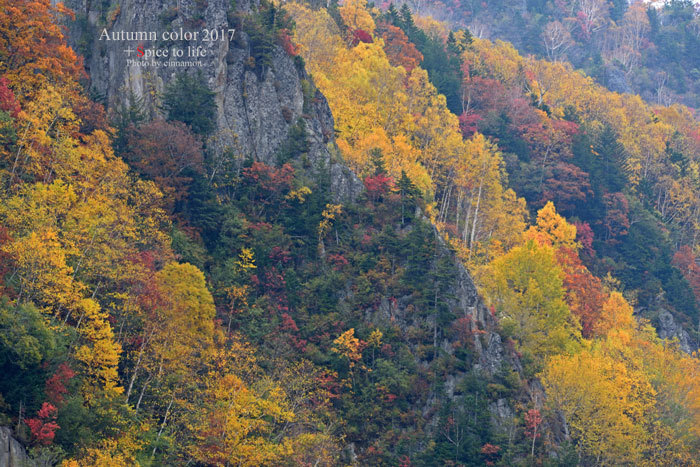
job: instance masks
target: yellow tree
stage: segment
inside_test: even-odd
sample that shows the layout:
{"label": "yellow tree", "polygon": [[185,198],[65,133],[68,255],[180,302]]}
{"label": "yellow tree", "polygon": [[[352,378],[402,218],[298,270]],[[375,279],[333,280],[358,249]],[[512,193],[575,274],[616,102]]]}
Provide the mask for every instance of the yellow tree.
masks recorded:
{"label": "yellow tree", "polygon": [[81,299],[78,305],[79,318],[77,326],[86,343],[77,349],[75,355],[76,359],[84,364],[84,370],[87,375],[86,383],[83,389],[83,394],[88,403],[92,402],[100,390],[107,398],[111,398],[123,392],[123,388],[118,385],[118,375],[117,370],[121,348],[114,340],[113,332],[106,313],[100,311],[99,305],[91,299]]}
{"label": "yellow tree", "polygon": [[340,49],[345,47],[340,31],[335,21],[325,9],[312,10],[308,6],[295,2],[289,2],[284,5],[285,9],[295,21],[296,27],[294,31],[294,38],[301,48],[300,52],[306,63],[309,70],[318,81],[318,74],[328,70],[328,66],[332,66]]}
{"label": "yellow tree", "polygon": [[335,66],[330,69],[325,69],[323,74],[316,76],[316,82],[327,97],[332,110],[336,116],[341,138],[353,145],[357,139],[371,132],[375,127],[381,127],[390,136],[398,135],[406,126],[409,116],[406,105],[408,97],[403,90],[405,75],[403,68],[391,66],[379,42],[369,44],[361,43],[351,49],[341,49],[336,57]]}
{"label": "yellow tree", "polygon": [[[338,144],[352,169],[363,178],[372,171],[371,155],[374,150],[380,150],[384,156],[388,173],[398,180],[403,170],[430,198],[435,192],[435,183],[447,183],[450,161],[455,159],[462,148],[457,118],[447,110],[444,99],[430,82],[426,72],[416,67],[408,77],[403,67],[392,66],[384,50],[382,41],[358,44],[349,48],[343,45],[338,32],[325,11],[313,12],[298,4],[290,4],[288,8],[297,23],[306,25],[303,30],[297,27],[296,39],[301,45],[303,55],[314,75],[315,82],[327,98],[334,114],[339,132]],[[362,17],[368,14],[364,9],[363,2],[350,2],[344,6],[347,18]],[[317,40],[319,28],[332,40]],[[365,13],[355,15],[358,10]]]}
{"label": "yellow tree", "polygon": [[362,350],[365,344],[365,343],[354,336],[354,328],[352,328],[342,334],[333,341],[332,351],[344,358],[348,361],[350,368],[353,368],[362,357]]}
{"label": "yellow tree", "polygon": [[284,425],[277,435],[278,439],[283,437],[285,444],[291,451],[287,462],[294,465],[310,464],[315,465],[336,465],[341,442],[334,434],[334,428],[338,421],[332,403],[332,394],[322,381],[330,377],[335,378],[337,374],[321,368],[306,360],[295,362],[277,361],[275,365],[276,372],[271,376],[285,392],[287,407],[294,412],[294,420]]}
{"label": "yellow tree", "polygon": [[567,248],[573,251],[578,251],[580,245],[576,241],[576,227],[568,223],[565,218],[558,214],[553,203],[549,201],[538,212],[536,221],[536,225],[530,227],[524,234],[524,239],[537,241],[537,244],[551,246],[556,250],[562,247]]}
{"label": "yellow tree", "polygon": [[199,462],[211,465],[294,465],[301,459],[313,459],[321,465],[329,465],[331,461],[324,463],[328,458],[334,459],[328,449],[337,449],[334,438],[326,431],[319,431],[328,415],[328,394],[316,384],[318,370],[308,362],[299,362],[292,365],[277,360],[265,372],[258,366],[253,349],[234,333],[224,341],[222,333],[215,333],[216,349],[207,363],[207,370],[199,385],[199,398],[189,401],[183,408],[183,426],[193,434],[187,447],[187,456],[191,455]]}
{"label": "yellow tree", "polygon": [[61,16],[72,13],[60,3],[55,5],[49,0],[1,0],[0,5],[0,29],[3,33],[0,37],[0,74],[7,77],[15,89],[19,90],[21,101],[42,86],[51,83],[70,83],[74,85],[80,75],[82,62],[65,42],[61,27]]}
{"label": "yellow tree", "polygon": [[78,130],[77,119],[71,107],[70,93],[64,88],[47,85],[39,89],[24,107],[22,117],[17,124],[17,150],[0,152],[5,168],[1,178],[4,186],[26,178],[34,180],[49,181],[53,176],[54,162],[61,165],[75,161],[74,152],[75,140],[69,136]]}
{"label": "yellow tree", "polygon": [[[496,146],[478,132],[471,140],[465,142],[463,152],[459,156],[455,171],[454,186],[457,192],[455,208],[455,229],[461,241],[469,250],[468,261],[479,264],[503,249],[508,249],[520,242],[520,238],[525,226],[524,222],[526,213],[524,200],[518,198],[512,190],[503,187],[506,182],[502,157]],[[444,203],[443,211],[447,211],[449,203]]]}
{"label": "yellow tree", "polygon": [[41,233],[33,232],[24,237],[2,246],[3,251],[8,254],[14,263],[14,267],[11,271],[17,278],[19,284],[18,301],[34,301],[48,313],[59,314],[63,311],[70,311],[80,298],[81,284],[77,283],[72,280],[73,269],[66,264],[66,251],[61,248],[57,232],[51,229]]}
{"label": "yellow tree", "polygon": [[248,386],[235,374],[210,374],[207,379],[207,386],[204,390],[204,406],[198,409],[203,412],[198,423],[195,427],[197,442],[190,448],[195,460],[211,465],[269,466],[280,465],[281,457],[293,453],[285,444],[276,442],[274,435],[275,424],[288,422],[294,419],[294,414],[286,405],[284,393],[278,386],[263,387],[261,393]]}
{"label": "yellow tree", "polygon": [[625,366],[598,349],[588,350],[569,356],[555,356],[550,359],[540,377],[547,394],[547,404],[563,415],[565,435],[573,440],[581,456],[598,465],[639,465],[642,460],[643,451],[650,434],[644,429],[643,418],[653,411],[654,391],[644,375]]}
{"label": "yellow tree", "polygon": [[[385,51],[381,40],[349,47],[343,44],[339,33],[325,10],[312,11],[304,6],[293,3],[286,6],[297,23],[296,39],[301,45],[303,55],[313,73],[315,82],[327,98],[339,130],[338,145],[351,168],[362,178],[372,174],[373,168],[371,154],[381,151],[388,174],[398,181],[403,171],[421,191],[428,202],[434,199],[436,210],[429,203],[425,212],[441,226],[450,226],[461,243],[458,247],[466,252],[464,256],[475,262],[515,245],[524,227],[525,210],[524,202],[504,187],[507,183],[502,159],[495,146],[479,134],[466,143],[462,138],[457,117],[448,110],[445,99],[430,81],[427,72],[418,66],[413,67],[408,75],[403,66],[393,66]],[[344,20],[354,28],[358,23],[354,20],[368,15],[363,0],[345,3],[341,9]],[[504,49],[504,55],[514,64],[512,74],[517,74],[522,65],[514,62],[517,52]],[[444,25],[428,20],[427,25],[442,35]]]}
{"label": "yellow tree", "polygon": [[436,20],[436,19],[430,16],[420,15],[415,15],[414,18],[415,24],[429,36],[435,37],[441,39],[443,42],[447,40],[450,30],[450,25],[445,22]]}
{"label": "yellow tree", "polygon": [[350,31],[354,31],[359,29],[371,34],[374,33],[375,25],[374,21],[367,7],[367,0],[346,0],[338,9],[343,21]]}
{"label": "yellow tree", "polygon": [[143,443],[137,439],[141,426],[133,426],[133,427],[119,434],[118,438],[114,439],[106,438],[101,440],[94,446],[86,446],[76,458],[65,460],[60,464],[63,467],[128,467],[139,465],[135,455],[141,448]]}
{"label": "yellow tree", "polygon": [[580,338],[579,324],[572,316],[564,299],[565,295],[562,279],[563,273],[556,261],[553,248],[545,245],[539,245],[531,240],[512,249],[504,255],[495,259],[490,265],[482,283],[487,296],[495,308],[501,324],[506,332],[515,338],[517,348],[540,363],[550,356],[574,350]]}
{"label": "yellow tree", "polygon": [[700,447],[700,362],[696,355],[689,355],[682,351],[676,343],[664,341],[658,338],[654,329],[647,322],[634,331],[611,331],[606,342],[606,351],[616,359],[636,368],[644,373],[656,391],[656,411],[645,422],[651,438],[646,449],[646,457],[650,465],[698,465],[697,456],[693,455]]}
{"label": "yellow tree", "polygon": [[541,375],[551,406],[565,416],[566,427],[582,455],[590,458],[600,464],[673,465],[698,465],[693,453],[700,445],[700,432],[697,428],[700,418],[700,366],[697,359],[658,339],[654,329],[647,324],[638,325],[633,316],[633,309],[619,292],[611,292],[602,307],[601,316],[594,329],[598,339],[578,355],[553,357]]}
{"label": "yellow tree", "polygon": [[342,205],[336,204],[327,204],[322,213],[322,219],[319,223],[317,230],[318,232],[318,245],[319,251],[322,257],[325,256],[325,249],[324,240],[327,234],[329,233],[335,219],[342,211]]}
{"label": "yellow tree", "polygon": [[144,393],[151,384],[157,385],[164,384],[170,388],[169,394],[173,397],[191,375],[201,366],[203,361],[212,350],[213,343],[215,310],[212,296],[207,289],[203,273],[190,264],[170,263],[155,275],[152,286],[145,291],[144,303],[141,344],[138,350],[127,393],[128,399],[141,370],[146,370],[147,376],[136,404],[138,410]]}
{"label": "yellow tree", "polygon": [[434,183],[445,188],[448,181],[448,175],[463,148],[463,143],[458,123],[457,117],[447,109],[445,97],[439,93],[430,81],[427,72],[419,67],[412,70],[407,83],[407,93],[408,97],[407,110],[413,117],[412,125],[406,129],[414,140],[414,144],[422,153],[421,162],[426,168]]}
{"label": "yellow tree", "polygon": [[620,292],[612,291],[602,306],[599,320],[596,323],[594,330],[595,335],[604,337],[614,330],[619,331],[631,331],[636,324],[633,315],[633,309]]}
{"label": "yellow tree", "polygon": [[151,457],[156,455],[158,442],[166,431],[183,432],[172,427],[182,428],[183,410],[176,410],[187,405],[189,401],[198,397],[198,388],[201,383],[201,375],[205,370],[215,350],[214,340],[215,334],[214,320],[215,312],[213,298],[207,289],[204,274],[197,268],[189,264],[170,263],[152,277],[143,290],[140,323],[140,346],[132,351],[133,367],[130,372],[126,398],[129,402],[134,389],[141,387],[135,402],[135,410],[139,412],[145,400],[151,413],[158,414],[158,425]]}
{"label": "yellow tree", "polygon": [[211,294],[207,289],[204,274],[195,266],[188,264],[170,263],[157,273],[155,278],[158,289],[166,301],[166,305],[156,310],[163,326],[154,343],[155,350],[159,358],[169,371],[191,371],[189,357],[204,354],[213,342],[215,308]]}

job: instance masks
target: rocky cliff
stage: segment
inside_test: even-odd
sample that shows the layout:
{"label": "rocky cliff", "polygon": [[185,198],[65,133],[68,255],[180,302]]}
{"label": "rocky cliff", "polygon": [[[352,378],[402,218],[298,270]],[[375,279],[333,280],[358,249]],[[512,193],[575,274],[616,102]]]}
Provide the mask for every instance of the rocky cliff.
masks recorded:
{"label": "rocky cliff", "polygon": [[0,467],[31,467],[35,465],[28,457],[23,446],[13,437],[11,429],[6,427],[0,427]]}
{"label": "rocky cliff", "polygon": [[660,338],[672,340],[677,339],[679,347],[686,353],[691,354],[698,350],[698,344],[696,340],[692,339],[689,333],[682,325],[677,322],[672,313],[665,309],[662,308],[658,310],[657,320],[652,321]]}
{"label": "rocky cliff", "polygon": [[[304,122],[310,146],[308,156],[313,163],[321,162],[331,171],[332,191],[338,199],[353,198],[362,188],[361,183],[333,155],[334,133],[333,118],[325,98],[314,87],[301,62],[288,55],[280,46],[274,45],[269,51],[269,65],[256,64],[251,54],[251,41],[248,33],[235,20],[249,13],[256,7],[247,0],[236,2],[229,0],[129,0],[114,3],[85,0],[68,0],[65,4],[75,12],[75,21],[69,23],[69,43],[84,56],[90,91],[112,109],[135,98],[141,99],[153,118],[161,114],[159,97],[167,83],[179,72],[201,73],[216,96],[218,136],[237,149],[238,154],[252,157],[265,163],[274,163],[276,152],[286,139],[292,126],[301,118]],[[145,51],[199,48],[198,58],[185,57],[178,61],[192,62],[192,66],[147,66],[136,64],[138,46]],[[111,38],[122,32],[156,33],[157,41],[106,40],[103,31]],[[197,40],[163,40],[163,32],[197,31]],[[208,34],[203,31],[223,31],[218,40],[204,40]],[[221,40],[221,36],[228,33],[229,28],[235,29],[232,40]],[[141,63],[153,63],[143,58]]]}

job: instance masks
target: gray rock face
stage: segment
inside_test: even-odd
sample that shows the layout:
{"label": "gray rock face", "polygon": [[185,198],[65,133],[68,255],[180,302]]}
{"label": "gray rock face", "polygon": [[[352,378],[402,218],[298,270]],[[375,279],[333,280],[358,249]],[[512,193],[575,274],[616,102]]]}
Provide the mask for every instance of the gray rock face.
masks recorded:
{"label": "gray rock face", "polygon": [[11,429],[7,427],[0,427],[0,467],[32,467],[36,464],[30,460],[26,453],[24,448],[17,440],[13,438]]}
{"label": "gray rock face", "polygon": [[[449,305],[453,314],[469,319],[471,326],[471,330],[474,334],[475,349],[478,356],[478,362],[474,365],[473,370],[482,372],[486,375],[493,376],[505,367],[522,374],[523,369],[519,359],[513,352],[504,346],[500,335],[497,331],[497,323],[496,319],[484,304],[468,271],[458,260],[454,262],[457,272],[454,288],[452,292],[454,298]],[[506,399],[499,399],[494,403],[488,404],[494,426],[503,429],[510,423],[515,412]],[[460,402],[461,396],[452,394],[457,379],[465,375],[461,374],[454,374],[447,382],[446,386],[448,393],[455,402]],[[449,353],[453,353],[453,349],[449,342],[445,341],[441,347]]]}
{"label": "gray rock face", "polygon": [[[127,102],[132,95],[142,100],[152,117],[157,118],[161,114],[159,96],[176,74],[184,71],[201,73],[215,94],[217,109],[216,117],[218,136],[237,151],[240,158],[250,157],[269,164],[277,163],[276,152],[286,139],[291,126],[300,118],[304,120],[310,145],[308,157],[312,163],[325,167],[331,174],[331,190],[337,200],[352,199],[363,190],[362,183],[330,153],[334,150],[334,121],[326,100],[312,85],[312,80],[281,47],[275,46],[271,56],[271,65],[255,71],[250,65],[250,40],[244,31],[236,30],[233,40],[203,41],[205,29],[229,32],[229,15],[251,11],[250,0],[238,0],[234,11],[229,0],[124,0],[119,4],[86,0],[67,0],[65,4],[75,12],[77,20],[69,24],[69,43],[84,55],[92,93],[103,97],[109,110]],[[175,47],[186,51],[188,46],[201,48],[207,55],[196,58],[181,57],[179,61],[198,61],[202,63],[186,67],[156,66],[140,66],[128,61],[136,59],[135,47],[140,44],[146,49]],[[156,32],[157,41],[131,41],[99,40],[103,32]],[[168,44],[162,41],[163,31],[178,31],[199,31],[198,41],[178,41]]]}
{"label": "gray rock face", "polygon": [[470,318],[472,325],[472,332],[476,331],[482,336],[474,340],[479,359],[477,368],[482,370],[491,375],[500,370],[504,363],[515,371],[522,373],[522,367],[518,358],[504,347],[500,335],[496,332],[497,324],[496,319],[484,304],[468,271],[461,262],[455,260],[455,266],[457,270],[456,285],[454,293],[455,298],[451,304],[451,309],[455,315]]}
{"label": "gray rock face", "polygon": [[667,310],[661,309],[658,316],[657,332],[660,338],[665,339],[677,339],[680,347],[686,353],[690,354],[694,351],[698,350],[698,343],[693,340],[688,333],[675,319],[671,313]]}

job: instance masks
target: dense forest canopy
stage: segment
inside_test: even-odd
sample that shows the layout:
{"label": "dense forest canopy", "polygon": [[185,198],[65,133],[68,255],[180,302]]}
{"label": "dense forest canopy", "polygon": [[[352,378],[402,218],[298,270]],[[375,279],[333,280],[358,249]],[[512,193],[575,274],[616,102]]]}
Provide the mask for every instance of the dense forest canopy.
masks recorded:
{"label": "dense forest canopy", "polygon": [[661,1],[631,0],[526,0],[515,2],[500,0],[479,1],[473,0],[421,0],[407,2],[414,10],[469,30],[478,38],[501,39],[513,43],[521,53],[534,55],[554,61],[568,61],[614,91],[637,93],[649,102],[660,105],[682,103],[694,109],[700,107],[700,74],[698,48],[700,37],[700,3],[690,0],[667,0]]}
{"label": "dense forest canopy", "polygon": [[[700,448],[700,265],[700,126],[693,111],[697,80],[696,13],[690,2],[674,0],[656,10],[639,3],[596,0],[440,3],[369,5],[365,0],[228,3],[217,13],[238,35],[217,63],[247,98],[266,85],[279,100],[242,103],[249,135],[231,135],[220,82],[201,70],[182,70],[163,82],[143,76],[153,87],[127,89],[106,109],[78,55],[67,43],[65,23],[78,50],[92,63],[88,18],[109,25],[140,0],[97,6],[92,16],[41,0],[0,0],[0,375],[0,426],[11,428],[35,465],[89,466],[174,465],[318,466],[325,465],[584,465],[697,465]],[[284,136],[269,158],[243,149],[237,138],[255,139],[254,105],[284,122]],[[220,3],[195,1],[198,11],[171,1],[155,20],[164,27],[200,25]],[[637,94],[615,92],[608,78],[619,72]],[[361,187],[355,194],[334,191],[343,177]],[[653,72],[673,64],[652,97]],[[515,43],[487,39],[489,27]],[[333,169],[332,164],[348,166],[351,176]]]}

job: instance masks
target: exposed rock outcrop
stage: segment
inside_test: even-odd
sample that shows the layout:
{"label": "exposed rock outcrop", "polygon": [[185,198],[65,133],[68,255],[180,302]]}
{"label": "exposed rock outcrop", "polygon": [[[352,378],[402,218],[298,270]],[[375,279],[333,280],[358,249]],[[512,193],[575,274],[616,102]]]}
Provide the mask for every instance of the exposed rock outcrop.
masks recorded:
{"label": "exposed rock outcrop", "polygon": [[[363,189],[362,183],[334,155],[334,121],[326,100],[315,88],[300,61],[289,55],[278,44],[270,51],[270,66],[251,66],[251,42],[246,31],[236,30],[233,40],[204,41],[203,29],[228,31],[231,16],[251,11],[251,3],[247,0],[237,1],[234,9],[230,0],[128,0],[111,6],[88,0],[68,0],[65,4],[75,12],[76,20],[69,24],[69,43],[85,57],[85,63],[90,79],[90,91],[102,98],[110,110],[134,96],[140,98],[153,115],[158,115],[160,106],[159,97],[168,82],[179,72],[200,72],[214,92],[217,105],[216,121],[220,137],[224,139],[240,154],[271,164],[276,162],[276,153],[287,138],[291,127],[301,118],[305,124],[309,146],[308,157],[311,162],[324,167],[331,173],[331,191],[337,199],[352,199]],[[179,61],[202,62],[188,67],[160,66],[141,66],[128,61],[137,59],[135,49],[139,44],[144,50],[200,47],[205,55],[195,58],[182,57]],[[155,33],[158,41],[143,41],[99,40],[103,30],[110,34],[121,31]],[[198,31],[198,40],[167,43],[161,40],[163,31],[178,31]]]}
{"label": "exposed rock outcrop", "polygon": [[658,317],[656,325],[657,332],[660,338],[665,339],[677,339],[680,347],[684,352],[690,354],[698,349],[698,343],[692,339],[687,331],[679,324],[668,310],[662,309],[658,312]]}
{"label": "exposed rock outcrop", "polygon": [[611,64],[605,66],[603,71],[604,75],[601,81],[610,91],[621,93],[631,93],[633,92],[626,75],[622,69]]}
{"label": "exposed rock outcrop", "polygon": [[7,427],[0,427],[0,467],[32,467],[36,464],[29,459],[23,446],[12,435],[12,430]]}

